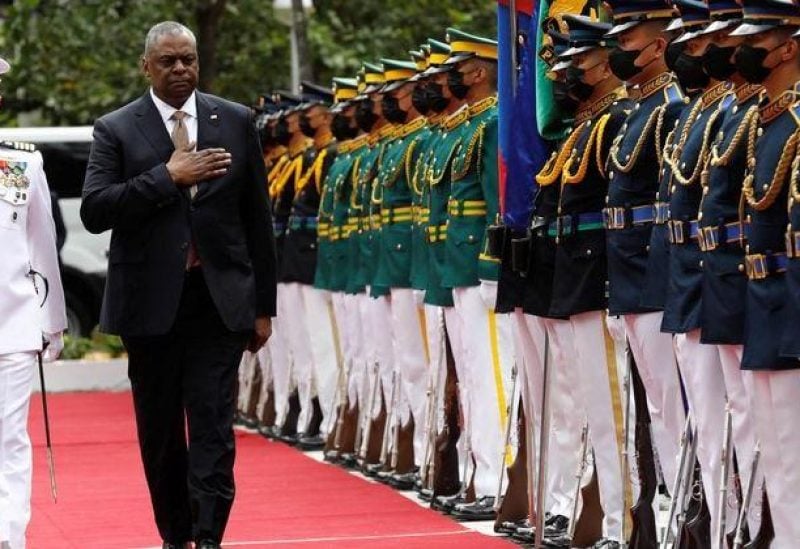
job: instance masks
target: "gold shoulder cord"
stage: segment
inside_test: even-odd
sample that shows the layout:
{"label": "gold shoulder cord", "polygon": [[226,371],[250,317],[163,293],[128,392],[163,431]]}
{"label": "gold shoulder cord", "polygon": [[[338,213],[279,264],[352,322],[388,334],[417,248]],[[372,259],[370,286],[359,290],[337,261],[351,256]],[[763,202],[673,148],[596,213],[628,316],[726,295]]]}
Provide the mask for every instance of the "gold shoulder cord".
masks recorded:
{"label": "gold shoulder cord", "polygon": [[800,190],[798,187],[798,183],[800,180],[800,156],[797,156],[793,162],[792,167],[792,174],[790,182],[790,195],[791,199],[788,202],[788,210],[791,212],[793,206],[800,203]]}
{"label": "gold shoulder cord", "polygon": [[360,165],[361,157],[360,157],[355,160],[354,165],[352,169],[351,176],[352,189],[351,190],[350,204],[353,209],[361,209],[361,206],[354,201],[358,199],[357,198],[359,185],[359,179],[358,174]]}
{"label": "gold shoulder cord", "polygon": [[787,174],[797,153],[800,130],[797,130],[789,139],[784,147],[783,152],[775,169],[774,175],[762,199],[756,199],[754,187],[755,180],[756,158],[754,153],[755,147],[755,138],[751,138],[748,144],[749,157],[748,166],[748,174],[743,181],[743,196],[749,206],[756,211],[763,211],[771,207],[777,199],[785,183]]}
{"label": "gold shoulder cord", "polygon": [[670,164],[674,178],[680,184],[684,186],[689,186],[694,184],[700,176],[706,163],[709,154],[708,150],[712,131],[715,123],[720,114],[720,110],[716,109],[709,118],[706,125],[700,150],[691,176],[687,177],[684,175],[679,164],[680,157],[673,157]]}
{"label": "gold shoulder cord", "polygon": [[537,183],[542,186],[547,186],[552,184],[561,177],[564,166],[571,155],[574,147],[582,132],[584,125],[582,124],[574,129],[567,140],[558,152],[554,152],[543,168],[536,177]]}
{"label": "gold shoulder cord", "polygon": [[711,152],[711,167],[721,167],[729,165],[739,146],[747,133],[749,132],[754,140],[757,131],[759,111],[757,106],[752,106],[747,112],[738,127],[733,138],[725,151],[720,156],[719,150],[717,145],[713,146]]}
{"label": "gold shoulder cord", "polygon": [[[595,151],[595,155],[592,155],[592,146],[600,147],[602,143],[602,137],[603,131],[607,122],[610,117],[610,113],[601,117],[593,127],[588,138],[580,163],[575,173],[571,172],[572,165],[577,155],[575,150],[563,168],[562,177],[562,184],[577,184],[582,182],[585,178],[591,160],[593,156],[600,166],[601,152]],[[600,173],[604,173],[601,168]]]}
{"label": "gold shoulder cord", "polygon": [[482,139],[483,134],[486,124],[485,122],[481,122],[478,126],[475,132],[471,138],[464,157],[464,163],[458,170],[455,161],[451,164],[451,177],[453,181],[459,180],[466,176],[472,163],[472,158],[478,144]]}
{"label": "gold shoulder cord", "polygon": [[411,142],[406,149],[403,161],[404,168],[408,185],[416,193],[416,184],[414,180],[416,176],[416,169],[412,174],[412,163],[413,155],[419,139],[415,138]]}
{"label": "gold shoulder cord", "polygon": [[461,139],[459,138],[453,145],[446,157],[445,164],[440,174],[435,174],[435,162],[432,162],[428,170],[427,178],[430,186],[434,186],[438,185],[447,173],[447,168],[450,164],[450,159],[457,148],[461,146]]}
{"label": "gold shoulder cord", "polygon": [[618,157],[619,147],[623,136],[622,135],[616,140],[610,152],[609,158],[614,169],[623,173],[629,173],[633,168],[637,162],[649,134],[653,126],[657,126],[656,131],[656,150],[660,164],[661,160],[659,141],[660,126],[663,122],[663,114],[666,109],[666,105],[662,105],[655,109],[648,119],[642,132],[638,139],[630,157],[625,164],[621,163]]}

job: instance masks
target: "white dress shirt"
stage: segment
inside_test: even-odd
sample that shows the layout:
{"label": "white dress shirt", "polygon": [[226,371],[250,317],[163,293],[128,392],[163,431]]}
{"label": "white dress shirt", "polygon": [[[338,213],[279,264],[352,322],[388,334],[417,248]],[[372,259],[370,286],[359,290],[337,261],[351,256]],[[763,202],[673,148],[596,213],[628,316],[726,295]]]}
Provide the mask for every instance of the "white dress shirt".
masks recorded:
{"label": "white dress shirt", "polygon": [[189,141],[196,143],[198,130],[198,120],[196,100],[196,95],[194,91],[179,110],[174,108],[156,96],[151,86],[150,91],[151,97],[164,123],[168,133],[171,137],[176,121],[172,117],[176,111],[180,110],[185,113],[184,122],[188,133]]}

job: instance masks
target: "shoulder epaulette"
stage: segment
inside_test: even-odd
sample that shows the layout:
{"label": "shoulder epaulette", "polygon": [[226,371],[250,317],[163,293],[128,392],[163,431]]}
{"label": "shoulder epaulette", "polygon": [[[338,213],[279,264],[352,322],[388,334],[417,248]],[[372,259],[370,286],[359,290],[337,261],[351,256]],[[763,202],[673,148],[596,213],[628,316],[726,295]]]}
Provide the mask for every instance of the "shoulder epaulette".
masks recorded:
{"label": "shoulder epaulette", "polygon": [[28,152],[36,152],[36,147],[33,143],[13,141],[0,141],[0,146],[10,149]]}
{"label": "shoulder epaulette", "polygon": [[428,122],[425,117],[420,117],[404,125],[400,128],[400,132],[399,137],[405,137],[426,126]]}
{"label": "shoulder epaulette", "polygon": [[498,100],[496,96],[491,96],[472,104],[469,107],[469,113],[470,117],[474,117],[479,115],[497,104]]}
{"label": "shoulder epaulette", "polygon": [[366,146],[369,142],[369,134],[365,134],[356,138],[351,141],[351,151],[355,151]]}
{"label": "shoulder epaulette", "polygon": [[677,82],[673,82],[664,87],[664,94],[666,102],[685,102],[686,97],[683,91]]}
{"label": "shoulder epaulette", "polygon": [[445,119],[443,123],[443,128],[447,131],[451,131],[469,119],[469,108],[465,105],[457,111]]}

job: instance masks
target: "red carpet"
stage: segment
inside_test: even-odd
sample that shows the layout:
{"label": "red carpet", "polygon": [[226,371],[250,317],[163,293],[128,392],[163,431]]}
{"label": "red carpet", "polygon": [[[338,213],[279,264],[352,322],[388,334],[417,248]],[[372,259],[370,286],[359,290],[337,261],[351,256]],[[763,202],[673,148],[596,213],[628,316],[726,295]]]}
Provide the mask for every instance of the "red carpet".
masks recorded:
{"label": "red carpet", "polygon": [[[466,530],[461,525],[428,509],[423,509],[387,487],[370,483],[337,467],[317,462],[282,444],[269,442],[257,435],[237,435],[237,497],[226,534],[224,547],[318,547],[477,548],[510,547],[510,543]],[[57,505],[51,501],[44,444],[40,399],[34,398],[31,404],[31,431],[34,443],[33,518],[28,532],[30,549],[58,547],[87,548],[128,548],[161,547],[151,515],[147,491],[138,455],[130,394],[90,394],[51,395],[49,402],[52,422],[59,497]]]}

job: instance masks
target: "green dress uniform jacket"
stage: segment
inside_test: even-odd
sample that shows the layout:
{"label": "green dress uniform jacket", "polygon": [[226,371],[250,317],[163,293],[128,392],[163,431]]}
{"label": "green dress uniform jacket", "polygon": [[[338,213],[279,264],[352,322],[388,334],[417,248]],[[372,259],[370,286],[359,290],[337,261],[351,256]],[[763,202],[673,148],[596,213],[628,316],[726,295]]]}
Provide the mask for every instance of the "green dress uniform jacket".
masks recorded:
{"label": "green dress uniform jacket", "polygon": [[439,138],[441,125],[446,116],[439,114],[428,118],[427,130],[417,143],[413,172],[410,176],[410,183],[413,190],[412,199],[412,213],[411,260],[410,283],[413,288],[419,290],[425,290],[428,284],[429,254],[427,239],[427,228],[430,216],[429,203],[429,187],[426,175],[426,155]]}
{"label": "green dress uniform jacket", "polygon": [[499,280],[499,259],[488,254],[486,228],[497,220],[499,208],[497,153],[498,143],[497,116],[497,100],[494,96],[482,100],[461,111],[449,119],[445,130],[454,136],[445,140],[451,152],[449,169],[451,180],[451,190],[447,205],[447,220],[444,268],[442,272],[442,286],[449,288],[477,286],[481,280]]}
{"label": "green dress uniform jacket", "polygon": [[420,152],[418,148],[428,135],[427,118],[420,117],[396,129],[394,139],[385,145],[376,184],[381,196],[380,212],[381,216],[381,227],[374,240],[377,244],[377,268],[373,284],[377,287],[411,288],[411,284],[413,207],[412,202],[413,191],[411,182]]}
{"label": "green dress uniform jacket", "polygon": [[336,189],[349,174],[352,164],[352,141],[347,141],[337,146],[337,154],[324,178],[318,214],[318,257],[314,283],[315,287],[322,290],[333,290],[333,277],[335,261],[336,249],[340,240],[338,232],[333,230],[334,213],[336,204]]}
{"label": "green dress uniform jacket", "polygon": [[346,153],[340,152],[339,158],[346,157],[345,164],[338,169],[333,184],[333,210],[330,233],[332,259],[330,279],[331,291],[343,292],[347,291],[350,279],[353,260],[354,248],[351,238],[355,236],[357,229],[357,205],[353,204],[355,175],[354,169],[360,158],[367,150],[367,136],[364,135],[349,142]]}

